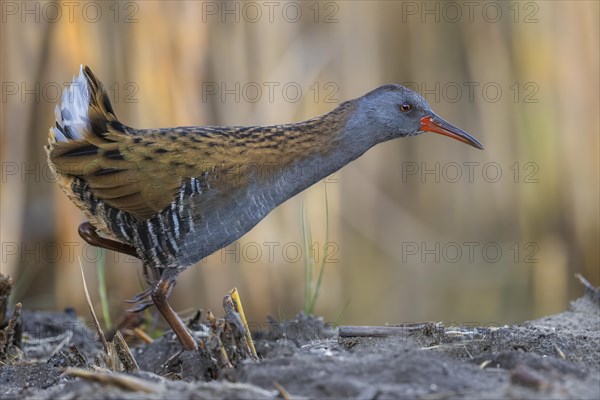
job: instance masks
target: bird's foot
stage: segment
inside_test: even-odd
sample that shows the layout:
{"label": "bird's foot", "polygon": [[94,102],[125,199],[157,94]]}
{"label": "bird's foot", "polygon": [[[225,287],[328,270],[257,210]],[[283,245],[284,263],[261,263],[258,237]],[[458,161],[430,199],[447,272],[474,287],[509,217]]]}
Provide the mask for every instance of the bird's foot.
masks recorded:
{"label": "bird's foot", "polygon": [[[154,305],[154,302],[150,300],[146,300],[148,301],[140,301],[133,307],[126,310],[128,312],[133,313],[137,313],[141,312]],[[129,300],[125,302],[134,302]]]}
{"label": "bird's foot", "polygon": [[154,302],[150,299],[151,293],[154,288],[152,286],[137,294],[131,299],[124,301],[127,303],[136,304],[134,307],[127,309],[127,312],[133,313],[137,313],[141,312],[150,307],[154,305]]}
{"label": "bird's foot", "polygon": [[150,287],[135,295],[132,299],[128,300],[125,300],[125,302],[130,303],[137,303],[145,299],[150,297],[153,287]]}

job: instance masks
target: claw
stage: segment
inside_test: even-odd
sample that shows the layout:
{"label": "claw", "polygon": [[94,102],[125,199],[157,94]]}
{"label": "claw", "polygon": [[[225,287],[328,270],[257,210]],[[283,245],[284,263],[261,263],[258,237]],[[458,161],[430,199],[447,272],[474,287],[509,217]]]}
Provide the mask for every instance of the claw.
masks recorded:
{"label": "claw", "polygon": [[127,303],[135,303],[139,302],[148,297],[149,297],[152,291],[152,287],[150,287],[135,295],[132,299],[126,300],[124,301]]}
{"label": "claw", "polygon": [[128,309],[127,308],[127,312],[136,313],[138,313],[154,305],[154,302],[152,301],[145,301],[143,302],[139,302],[135,307]]}

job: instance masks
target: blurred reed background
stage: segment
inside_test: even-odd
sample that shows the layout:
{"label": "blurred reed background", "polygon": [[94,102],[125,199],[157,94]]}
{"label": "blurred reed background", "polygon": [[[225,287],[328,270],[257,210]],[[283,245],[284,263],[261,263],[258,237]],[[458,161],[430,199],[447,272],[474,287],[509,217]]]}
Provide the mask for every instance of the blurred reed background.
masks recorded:
{"label": "blurred reed background", "polygon": [[[386,83],[404,83],[417,88],[440,115],[477,137],[487,149],[482,152],[434,134],[386,143],[375,148],[337,174],[282,205],[236,244],[180,274],[171,304],[186,316],[196,308],[219,310],[223,295],[233,286],[239,287],[250,320],[260,324],[267,314],[289,318],[304,306],[304,263],[301,207],[304,203],[318,262],[323,259],[327,225],[332,246],[315,312],[334,322],[360,324],[430,320],[463,323],[510,323],[561,311],[582,292],[573,275],[578,272],[599,285],[599,2],[464,3],[379,1],[299,2],[161,2],[2,2],[1,34],[2,128],[2,271],[15,277],[18,285],[13,299],[32,309],[61,310],[70,305],[87,318],[78,260],[80,256],[94,299],[99,305],[96,250],[81,242],[76,232],[83,216],[52,181],[43,149],[59,95],[82,63],[90,66],[109,90],[117,116],[127,125],[141,128],[192,125],[258,125],[299,121],[330,111],[337,104]],[[123,301],[140,291],[140,264],[107,251],[106,264],[109,303],[113,319],[127,308]],[[329,217],[326,222],[325,189],[329,200]]]}

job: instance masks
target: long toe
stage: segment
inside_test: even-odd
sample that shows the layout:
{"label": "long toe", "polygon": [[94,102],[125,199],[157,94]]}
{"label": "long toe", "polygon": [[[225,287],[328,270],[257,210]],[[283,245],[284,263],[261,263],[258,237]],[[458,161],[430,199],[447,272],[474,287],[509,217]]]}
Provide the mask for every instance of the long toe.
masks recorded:
{"label": "long toe", "polygon": [[134,313],[138,313],[154,305],[154,302],[152,301],[143,301],[145,302],[140,302],[134,307],[126,310],[129,312]]}
{"label": "long toe", "polygon": [[135,295],[132,299],[128,300],[125,300],[126,303],[137,303],[145,299],[145,298],[149,298],[153,289],[153,287],[151,286],[145,290]]}

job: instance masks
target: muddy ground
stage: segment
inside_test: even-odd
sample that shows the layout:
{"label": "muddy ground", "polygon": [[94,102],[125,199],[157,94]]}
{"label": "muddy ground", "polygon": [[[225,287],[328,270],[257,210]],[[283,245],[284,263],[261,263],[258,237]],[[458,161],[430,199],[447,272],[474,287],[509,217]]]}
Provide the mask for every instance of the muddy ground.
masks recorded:
{"label": "muddy ground", "polygon": [[[225,398],[347,398],[370,399],[403,398],[439,399],[452,398],[496,399],[501,398],[555,398],[600,399],[600,299],[597,291],[589,290],[587,294],[573,303],[568,311],[518,325],[499,327],[450,327],[437,324],[401,329],[389,336],[356,336],[355,328],[327,326],[321,319],[299,315],[293,320],[282,323],[271,321],[271,329],[253,334],[260,363],[248,359],[232,362],[230,367],[196,352],[185,352],[178,362],[165,367],[166,360],[178,351],[179,345],[170,333],[150,343],[132,346],[132,353],[141,369],[135,372],[107,373],[93,365],[102,349],[95,332],[84,325],[71,313],[23,311],[21,318],[23,330],[20,339],[23,354],[12,348],[0,363],[0,399],[30,398],[41,399],[140,399],[145,398],[202,399]],[[75,377],[66,367],[86,372],[89,376]]]}

